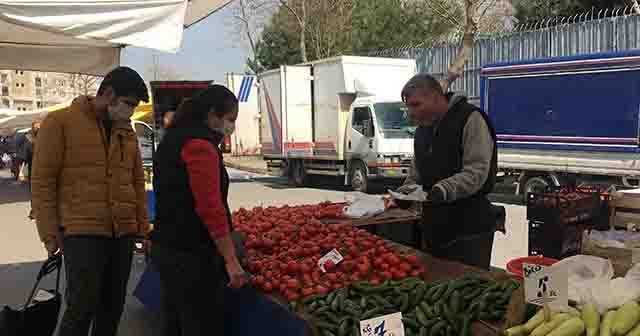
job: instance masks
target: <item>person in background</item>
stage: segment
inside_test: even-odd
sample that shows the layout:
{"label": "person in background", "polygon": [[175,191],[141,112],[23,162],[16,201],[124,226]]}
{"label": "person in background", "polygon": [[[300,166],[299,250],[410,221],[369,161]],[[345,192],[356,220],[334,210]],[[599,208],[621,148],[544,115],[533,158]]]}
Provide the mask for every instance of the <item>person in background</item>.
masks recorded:
{"label": "person in background", "polygon": [[87,335],[91,326],[93,336],[116,336],[124,305],[135,241],[148,234],[149,228],[142,162],[135,131],[131,127],[130,118],[140,101],[149,101],[147,87],[137,72],[127,67],[118,67],[105,76],[95,97],[82,96],[75,98],[69,108],[48,115],[43,121],[38,134],[38,144],[35,148],[32,182],[32,201],[39,235],[49,255],[63,252],[67,280],[66,306],[59,328],[59,336]]}
{"label": "person in background", "polygon": [[402,91],[402,98],[408,107],[409,117],[419,124],[414,137],[414,170],[404,185],[416,183],[422,185],[424,190],[428,192],[428,200],[423,207],[423,231],[428,253],[437,257],[453,260],[485,269],[490,267],[491,254],[496,222],[496,211],[486,196],[494,187],[497,168],[496,136],[492,125],[486,114],[468,102],[465,96],[449,93],[445,94],[438,81],[427,74],[418,74],[409,80]]}
{"label": "person in background", "polygon": [[[22,146],[20,155],[27,167],[27,184],[30,191],[31,189],[31,178],[33,162],[33,155],[36,142],[37,134],[40,127],[41,121],[37,120],[32,123],[31,129],[27,132],[25,141]],[[33,210],[32,206],[29,212],[28,218],[34,220]]]}
{"label": "person in background", "polygon": [[181,104],[156,153],[154,168],[154,189],[157,203],[154,230],[151,235],[151,260],[159,271],[162,289],[165,318],[165,335],[193,336],[210,334],[214,330],[215,335],[224,335],[224,292],[227,285],[237,289],[247,283],[247,275],[240,264],[233,244],[231,215],[227,201],[229,180],[223,161],[220,145],[224,137],[234,132],[238,109],[238,100],[231,91],[221,85],[213,85]]}

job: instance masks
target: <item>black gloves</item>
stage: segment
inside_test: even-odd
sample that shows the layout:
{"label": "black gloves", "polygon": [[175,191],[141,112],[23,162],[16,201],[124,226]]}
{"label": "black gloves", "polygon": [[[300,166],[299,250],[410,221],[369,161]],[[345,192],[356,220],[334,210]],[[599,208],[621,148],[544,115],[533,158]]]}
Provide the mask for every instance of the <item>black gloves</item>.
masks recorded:
{"label": "black gloves", "polygon": [[428,200],[432,202],[433,203],[444,203],[445,199],[445,195],[442,189],[436,186],[434,186],[429,193],[428,198]]}

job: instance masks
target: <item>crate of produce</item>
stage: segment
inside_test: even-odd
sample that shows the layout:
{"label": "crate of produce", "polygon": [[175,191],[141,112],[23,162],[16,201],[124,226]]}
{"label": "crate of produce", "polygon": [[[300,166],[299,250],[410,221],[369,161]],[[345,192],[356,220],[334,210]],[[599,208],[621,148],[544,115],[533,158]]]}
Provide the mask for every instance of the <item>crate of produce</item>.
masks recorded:
{"label": "crate of produce", "polygon": [[555,189],[542,193],[529,193],[527,196],[527,218],[529,221],[546,222],[557,222],[563,224],[568,224],[584,222],[599,217],[602,206],[601,194],[598,190],[589,188],[573,188],[565,187]]}
{"label": "crate of produce", "polygon": [[626,275],[628,270],[637,263],[640,263],[640,233],[629,232],[625,231],[584,231],[582,254],[595,256],[608,259],[611,261],[616,276],[622,277]]}
{"label": "crate of produce", "polygon": [[529,246],[528,250],[530,256],[543,256],[560,259],[575,255],[580,253],[582,246],[582,233],[588,225],[582,224],[572,224],[568,225],[552,221],[547,222],[537,221],[529,221]]}

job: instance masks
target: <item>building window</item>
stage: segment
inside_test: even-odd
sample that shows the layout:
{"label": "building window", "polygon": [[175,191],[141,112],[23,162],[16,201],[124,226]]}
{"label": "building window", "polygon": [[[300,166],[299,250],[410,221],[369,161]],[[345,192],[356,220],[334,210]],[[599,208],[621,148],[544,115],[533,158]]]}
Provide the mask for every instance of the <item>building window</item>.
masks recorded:
{"label": "building window", "polygon": [[24,71],[20,71],[20,75],[24,75]]}
{"label": "building window", "polygon": [[19,74],[19,71],[17,70],[14,71],[16,72],[14,73]]}
{"label": "building window", "polygon": [[36,104],[37,108],[41,108],[43,107],[43,103],[40,101],[39,100]]}
{"label": "building window", "polygon": [[2,83],[6,83],[8,79],[8,75],[6,74],[1,74],[0,81]]}
{"label": "building window", "polygon": [[9,96],[9,92],[8,87],[4,86],[2,88],[2,96]]}
{"label": "building window", "polygon": [[14,84],[17,86],[15,87],[20,87],[19,83]]}
{"label": "building window", "polygon": [[42,90],[41,88],[37,88],[36,91],[36,95],[38,96],[42,96],[43,94]]}
{"label": "building window", "polygon": [[9,108],[7,107],[10,107],[10,101],[7,99],[2,99],[2,103],[5,107]]}
{"label": "building window", "polygon": [[20,86],[23,87],[24,87],[24,83],[21,83]]}
{"label": "building window", "polygon": [[42,79],[38,77],[36,78],[35,79],[35,83],[36,87],[41,87],[42,85]]}

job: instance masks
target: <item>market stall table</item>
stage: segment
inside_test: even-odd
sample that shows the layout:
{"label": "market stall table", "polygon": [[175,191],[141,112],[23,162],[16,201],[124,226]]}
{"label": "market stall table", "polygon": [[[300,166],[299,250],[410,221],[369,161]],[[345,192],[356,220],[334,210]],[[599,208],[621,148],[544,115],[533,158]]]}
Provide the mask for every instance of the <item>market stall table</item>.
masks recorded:
{"label": "market stall table", "polygon": [[[414,233],[420,218],[416,211],[397,209],[390,209],[384,213],[373,217],[353,220],[326,220],[327,224],[349,224],[359,228],[368,228],[370,232],[376,232],[397,248],[418,255],[427,270],[423,280],[427,282],[460,278],[469,273],[478,274],[489,279],[502,280],[508,277],[505,273],[498,273],[481,270],[455,262],[437,259],[420,252],[415,248],[408,245],[417,246],[419,234]],[[262,334],[308,335],[310,331],[310,324],[304,319],[304,315],[292,313],[286,300],[280,295],[265,294],[252,288],[246,288],[239,291],[229,290],[230,302],[229,321],[233,325],[229,334],[238,335],[246,335],[258,331]],[[153,269],[151,264],[148,268],[135,291],[136,297],[151,310],[157,310],[159,305],[160,290],[158,276]],[[483,322],[477,322],[472,324],[472,336],[492,336],[497,335],[502,326]],[[398,238],[395,230],[401,228],[410,228],[412,234],[409,238],[407,243]]]}

